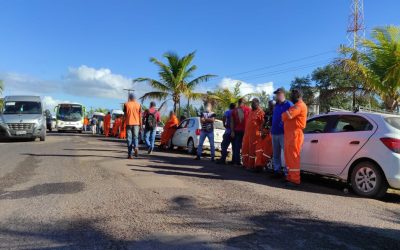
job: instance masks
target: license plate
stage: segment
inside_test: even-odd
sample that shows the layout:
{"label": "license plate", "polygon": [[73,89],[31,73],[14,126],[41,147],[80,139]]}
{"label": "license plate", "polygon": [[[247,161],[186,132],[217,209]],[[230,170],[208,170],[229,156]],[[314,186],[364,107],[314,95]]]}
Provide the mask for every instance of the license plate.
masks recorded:
{"label": "license plate", "polygon": [[25,135],[28,133],[25,131],[16,131],[16,135]]}

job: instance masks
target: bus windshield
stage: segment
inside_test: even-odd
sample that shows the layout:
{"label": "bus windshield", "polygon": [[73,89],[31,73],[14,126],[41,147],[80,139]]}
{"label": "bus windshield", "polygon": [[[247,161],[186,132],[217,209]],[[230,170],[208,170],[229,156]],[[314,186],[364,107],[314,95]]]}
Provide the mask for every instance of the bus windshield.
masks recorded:
{"label": "bus windshield", "polygon": [[60,105],[58,109],[57,115],[57,119],[65,121],[79,121],[82,119],[83,115],[83,110],[82,106],[78,105]]}
{"label": "bus windshield", "polygon": [[20,101],[9,101],[4,103],[4,114],[40,114],[42,113],[42,109],[41,104],[40,102]]}

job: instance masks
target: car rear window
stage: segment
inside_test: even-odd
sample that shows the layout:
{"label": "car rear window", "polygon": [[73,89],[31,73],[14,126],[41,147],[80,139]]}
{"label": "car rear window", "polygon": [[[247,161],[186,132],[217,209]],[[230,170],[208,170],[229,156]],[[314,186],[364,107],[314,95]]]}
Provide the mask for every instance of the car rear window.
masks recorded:
{"label": "car rear window", "polygon": [[386,120],[385,121],[390,125],[395,128],[400,130],[400,117],[388,117],[384,119]]}

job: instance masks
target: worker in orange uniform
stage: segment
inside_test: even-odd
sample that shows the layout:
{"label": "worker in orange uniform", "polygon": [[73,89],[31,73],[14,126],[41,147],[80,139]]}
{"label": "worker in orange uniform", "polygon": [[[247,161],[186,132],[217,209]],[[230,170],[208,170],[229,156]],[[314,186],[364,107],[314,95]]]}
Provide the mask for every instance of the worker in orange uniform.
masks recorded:
{"label": "worker in orange uniform", "polygon": [[110,132],[111,116],[110,112],[109,112],[105,115],[104,120],[104,134],[107,138],[108,137]]}
{"label": "worker in orange uniform", "polygon": [[256,166],[256,149],[257,145],[261,140],[261,130],[264,123],[264,112],[260,106],[259,98],[253,98],[251,105],[251,110],[248,117],[246,125],[243,139],[242,150],[242,155],[243,165],[246,169],[258,171],[261,170],[259,166]]}
{"label": "worker in orange uniform", "polygon": [[121,123],[119,137],[121,139],[126,139],[126,120],[123,116],[121,119]]}
{"label": "worker in orange uniform", "polygon": [[291,107],[286,112],[282,114],[282,120],[284,124],[284,155],[285,161],[287,168],[287,174],[286,179],[289,186],[296,186],[300,184],[300,154],[304,139],[303,129],[306,127],[307,115],[307,107],[302,98],[303,95],[300,89],[295,89],[291,91],[291,100],[295,105]]}
{"label": "worker in orange uniform", "polygon": [[87,116],[85,116],[84,119],[83,123],[84,127],[84,131],[88,131],[89,120]]}
{"label": "worker in orange uniform", "polygon": [[114,122],[113,126],[112,135],[113,137],[117,137],[118,136],[121,125],[121,118],[119,117],[117,117]]}
{"label": "worker in orange uniform", "polygon": [[261,137],[260,141],[257,145],[256,150],[256,164],[255,162],[256,167],[263,169],[271,159],[273,154],[272,137],[270,130],[272,125],[272,118],[273,110],[275,105],[275,101],[271,100],[268,104],[268,108],[265,113],[264,119],[264,123],[263,128],[261,132]]}
{"label": "worker in orange uniform", "polygon": [[162,134],[161,135],[160,146],[161,148],[165,148],[168,144],[169,142],[172,138],[179,124],[179,121],[177,117],[174,112],[175,111],[171,111],[169,115],[169,119],[165,125],[164,124],[164,129]]}
{"label": "worker in orange uniform", "polygon": [[126,122],[127,140],[128,154],[128,159],[133,159],[132,151],[134,151],[134,156],[138,158],[139,131],[142,126],[142,109],[140,104],[138,103],[134,94],[130,93],[128,98],[128,102],[124,103],[124,111]]}

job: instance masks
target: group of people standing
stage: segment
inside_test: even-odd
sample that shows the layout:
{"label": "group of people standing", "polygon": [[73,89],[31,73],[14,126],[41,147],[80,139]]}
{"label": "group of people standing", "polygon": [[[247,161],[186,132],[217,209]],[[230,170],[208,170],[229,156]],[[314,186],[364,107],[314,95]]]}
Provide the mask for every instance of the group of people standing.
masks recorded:
{"label": "group of people standing", "polygon": [[[240,165],[249,170],[259,171],[263,169],[270,160],[273,164],[273,178],[285,178],[289,185],[300,185],[300,153],[304,138],[303,131],[306,125],[307,115],[307,107],[302,98],[302,91],[294,88],[290,93],[290,100],[285,99],[286,94],[284,88],[280,88],[275,91],[275,101],[269,101],[267,110],[263,110],[257,97],[251,100],[251,107],[247,106],[244,99],[239,99],[237,106],[233,102],[224,114],[223,119],[225,131],[221,145],[221,157],[216,163],[225,165],[229,146],[232,145],[232,165]],[[150,108],[142,114],[142,107],[136,100],[134,94],[129,94],[128,102],[124,104],[124,115],[122,125],[126,130],[126,135],[128,151],[128,160],[138,156],[139,132],[144,124],[145,142],[150,155],[154,149],[155,137],[157,125],[160,121],[160,115],[154,102],[150,102]],[[200,116],[201,128],[197,150],[196,161],[202,158],[203,145],[206,138],[210,142],[211,160],[214,161],[215,155],[214,132],[214,126],[216,115],[212,110],[212,106],[209,102]],[[165,147],[179,125],[179,121],[175,114],[171,111],[168,122],[164,125],[164,131],[161,137],[161,147]],[[109,118],[105,118],[105,126],[107,126]],[[285,164],[282,164],[282,151]]]}
{"label": "group of people standing", "polygon": [[[223,122],[226,129],[223,138],[221,145],[221,158],[216,162],[219,164],[226,164],[229,145],[232,145],[232,160],[230,163],[234,165],[240,165],[249,170],[260,171],[272,160],[274,170],[273,177],[278,178],[286,177],[285,178],[289,185],[296,185],[300,184],[300,153],[304,138],[303,131],[306,125],[307,115],[307,107],[302,98],[302,94],[301,90],[297,89],[292,90],[290,94],[290,100],[286,100],[285,96],[286,94],[284,88],[279,88],[274,92],[276,101],[269,101],[268,105],[268,109],[264,111],[260,105],[259,99],[255,98],[251,100],[251,107],[247,106],[243,99],[239,99],[238,104],[232,103],[229,108],[224,114],[223,118]],[[206,111],[201,114],[201,120],[202,126],[196,159],[197,160],[201,159],[203,142],[207,137],[210,143],[211,159],[213,162],[215,153],[213,126],[215,115],[211,110],[211,104],[206,104]],[[285,166],[282,163],[282,151],[284,156]]]}

